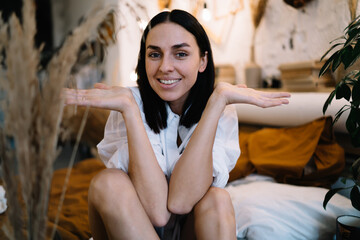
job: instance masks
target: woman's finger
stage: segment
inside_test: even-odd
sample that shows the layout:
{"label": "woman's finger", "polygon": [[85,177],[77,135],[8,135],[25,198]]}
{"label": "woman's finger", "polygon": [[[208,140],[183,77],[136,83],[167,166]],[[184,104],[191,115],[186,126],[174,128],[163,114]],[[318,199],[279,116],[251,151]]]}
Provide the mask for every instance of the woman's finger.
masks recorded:
{"label": "woman's finger", "polygon": [[110,89],[111,87],[103,83],[95,83],[94,86],[94,88],[101,89]]}
{"label": "woman's finger", "polygon": [[247,88],[247,85],[245,84],[237,84],[236,86],[240,88]]}

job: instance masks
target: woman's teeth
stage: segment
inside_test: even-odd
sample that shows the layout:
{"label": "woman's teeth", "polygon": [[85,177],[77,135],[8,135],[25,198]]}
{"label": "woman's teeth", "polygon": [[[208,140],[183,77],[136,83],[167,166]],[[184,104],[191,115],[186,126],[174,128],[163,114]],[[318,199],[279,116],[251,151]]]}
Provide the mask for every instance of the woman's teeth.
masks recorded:
{"label": "woman's teeth", "polygon": [[172,80],[162,80],[160,79],[159,81],[164,84],[169,84],[167,85],[175,83],[179,81],[180,81],[180,79]]}

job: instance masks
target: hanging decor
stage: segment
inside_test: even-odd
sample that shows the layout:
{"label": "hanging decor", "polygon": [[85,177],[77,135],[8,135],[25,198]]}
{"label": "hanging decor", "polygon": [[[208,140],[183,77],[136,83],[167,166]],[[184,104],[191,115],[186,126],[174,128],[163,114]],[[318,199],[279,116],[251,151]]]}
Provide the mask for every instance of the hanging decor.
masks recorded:
{"label": "hanging decor", "polygon": [[222,7],[220,8],[218,5],[218,0],[198,0],[193,5],[191,13],[199,19],[206,31],[210,39],[217,44],[221,44],[227,37],[231,30],[233,25],[234,19],[237,13],[243,10],[244,6],[243,0],[222,0],[221,3]]}

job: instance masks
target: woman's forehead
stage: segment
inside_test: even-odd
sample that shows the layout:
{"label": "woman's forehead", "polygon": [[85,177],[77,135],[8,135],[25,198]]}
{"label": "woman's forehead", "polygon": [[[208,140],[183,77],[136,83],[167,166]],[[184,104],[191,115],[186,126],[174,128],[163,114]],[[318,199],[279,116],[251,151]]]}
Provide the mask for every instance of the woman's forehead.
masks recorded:
{"label": "woman's forehead", "polygon": [[166,23],[161,23],[152,28],[149,32],[146,41],[146,48],[150,45],[160,47],[172,46],[179,45],[184,43],[190,47],[198,47],[196,40],[193,34],[186,30],[185,28],[178,24],[170,22],[164,22]]}

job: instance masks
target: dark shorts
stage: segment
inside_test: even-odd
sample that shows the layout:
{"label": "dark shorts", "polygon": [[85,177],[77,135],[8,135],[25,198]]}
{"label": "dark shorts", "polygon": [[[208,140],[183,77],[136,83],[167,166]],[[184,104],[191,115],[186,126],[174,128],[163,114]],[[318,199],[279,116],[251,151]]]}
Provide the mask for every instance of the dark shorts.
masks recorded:
{"label": "dark shorts", "polygon": [[172,214],[169,221],[166,226],[162,227],[155,227],[155,229],[157,233],[161,240],[179,240],[180,238],[180,236],[181,230],[185,222],[188,215],[178,215]]}

